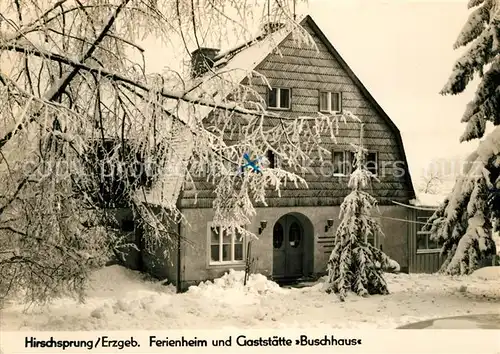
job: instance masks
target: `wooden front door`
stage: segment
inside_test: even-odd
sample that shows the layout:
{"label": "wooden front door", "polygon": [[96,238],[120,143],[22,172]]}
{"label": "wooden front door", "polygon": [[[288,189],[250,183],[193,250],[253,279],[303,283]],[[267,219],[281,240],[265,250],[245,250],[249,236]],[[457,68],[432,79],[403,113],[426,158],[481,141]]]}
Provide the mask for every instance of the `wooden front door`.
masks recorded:
{"label": "wooden front door", "polygon": [[304,235],[303,228],[299,220],[295,217],[291,215],[285,215],[276,222],[273,229],[273,278],[297,278],[303,276],[303,269]]}

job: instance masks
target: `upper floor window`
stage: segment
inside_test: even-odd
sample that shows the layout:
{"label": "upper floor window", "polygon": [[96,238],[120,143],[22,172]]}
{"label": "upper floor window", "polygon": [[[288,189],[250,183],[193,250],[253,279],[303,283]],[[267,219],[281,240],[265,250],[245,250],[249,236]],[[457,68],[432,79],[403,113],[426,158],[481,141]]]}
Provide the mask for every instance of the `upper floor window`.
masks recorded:
{"label": "upper floor window", "polygon": [[267,165],[268,168],[279,168],[279,161],[278,157],[272,150],[268,150],[266,153]]}
{"label": "upper floor window", "polygon": [[344,151],[334,151],[332,155],[333,163],[333,174],[336,175],[347,175],[346,162],[345,156],[346,158],[346,152]]}
{"label": "upper floor window", "polygon": [[368,152],[366,155],[366,160],[365,165],[366,163],[366,169],[372,173],[373,175],[377,175],[378,173],[378,156],[377,152]]}
{"label": "upper floor window", "polygon": [[[356,156],[355,152],[351,151],[332,151],[333,175],[349,175],[353,172],[355,168]],[[368,152],[365,156],[365,168],[369,171],[374,175],[377,175],[378,171],[378,156],[377,152]]]}
{"label": "upper floor window", "polygon": [[287,88],[272,88],[268,94],[268,108],[275,109],[291,109],[291,89]]}
{"label": "upper floor window", "polygon": [[341,112],[342,108],[342,96],[340,92],[319,92],[319,107],[321,112],[336,113]]}

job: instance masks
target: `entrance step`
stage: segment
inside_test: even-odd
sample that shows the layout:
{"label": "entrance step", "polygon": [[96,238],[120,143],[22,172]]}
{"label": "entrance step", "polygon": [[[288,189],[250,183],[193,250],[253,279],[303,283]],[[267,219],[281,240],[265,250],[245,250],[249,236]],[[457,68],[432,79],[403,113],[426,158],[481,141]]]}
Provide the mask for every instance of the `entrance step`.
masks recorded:
{"label": "entrance step", "polygon": [[319,276],[303,276],[305,277],[297,278],[283,278],[273,279],[276,283],[282,287],[287,288],[298,288],[309,287],[314,285],[318,283]]}

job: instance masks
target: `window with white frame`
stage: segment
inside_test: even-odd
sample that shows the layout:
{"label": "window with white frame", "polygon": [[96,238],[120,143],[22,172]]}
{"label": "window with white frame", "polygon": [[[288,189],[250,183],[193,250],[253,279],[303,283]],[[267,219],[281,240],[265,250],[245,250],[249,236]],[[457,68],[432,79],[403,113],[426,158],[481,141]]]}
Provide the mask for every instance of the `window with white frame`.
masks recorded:
{"label": "window with white frame", "polygon": [[429,231],[422,231],[422,229],[425,225],[431,216],[433,215],[434,211],[422,210],[417,210],[417,219],[416,217],[417,224],[416,247],[417,253],[429,253],[438,252],[441,250],[441,246],[436,240],[431,240]]}
{"label": "window with white frame", "polygon": [[209,224],[210,261],[209,264],[221,264],[244,263],[244,254],[245,250],[244,237],[238,233],[227,230],[221,230],[221,228]]}
{"label": "window with white frame", "polygon": [[[356,154],[352,151],[332,151],[333,175],[350,175],[354,171],[355,167]],[[367,152],[365,159],[365,168],[373,174],[377,176],[378,170],[378,156],[377,152]]]}
{"label": "window with white frame", "polygon": [[336,175],[344,175],[346,174],[345,157],[346,156],[345,151],[333,151],[332,154],[333,174]]}
{"label": "window with white frame", "polygon": [[268,108],[275,109],[290,109],[291,105],[291,88],[273,88],[268,91]]}
{"label": "window with white frame", "polygon": [[332,160],[333,166],[333,175],[349,175],[352,173],[355,156],[354,152],[350,151],[333,151],[332,156],[333,162]]}
{"label": "window with white frame", "polygon": [[353,151],[345,151],[345,173],[346,175],[350,175],[354,170],[355,169],[356,157],[356,153]]}
{"label": "window with white frame", "polygon": [[342,94],[339,92],[332,92],[320,91],[319,96],[319,108],[321,112],[327,112],[338,113],[342,111]]}

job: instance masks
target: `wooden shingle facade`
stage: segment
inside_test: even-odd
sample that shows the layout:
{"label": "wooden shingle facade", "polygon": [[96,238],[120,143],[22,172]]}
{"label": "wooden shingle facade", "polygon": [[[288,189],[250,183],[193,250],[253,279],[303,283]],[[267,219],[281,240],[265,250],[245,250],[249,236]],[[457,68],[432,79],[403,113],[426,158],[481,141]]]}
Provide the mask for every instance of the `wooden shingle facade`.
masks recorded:
{"label": "wooden shingle facade", "polygon": [[[378,175],[380,182],[373,184],[371,194],[379,201],[380,217],[384,235],[378,235],[371,241],[400,264],[403,271],[409,268],[409,259],[407,237],[408,229],[406,221],[410,216],[408,209],[394,204],[393,200],[407,205],[415,195],[399,130],[359,80],[311,18],[307,16],[301,23],[314,39],[317,49],[297,44],[289,35],[278,46],[279,50],[273,50],[253,69],[266,77],[274,91],[270,91],[264,82],[252,81],[253,88],[267,101],[270,112],[276,106],[280,113],[290,118],[316,114],[324,108],[331,110],[347,110],[360,118],[364,125],[364,145],[371,154],[374,172]],[[330,173],[324,173],[324,165],[316,164],[308,165],[315,173],[300,174],[307,180],[308,188],[284,187],[280,197],[271,190],[266,199],[268,207],[259,206],[250,228],[260,237],[252,243],[252,270],[276,279],[305,277],[323,273],[333,245],[335,229],[338,225],[339,206],[350,191],[347,185],[349,173],[341,171],[334,176]],[[179,230],[182,235],[188,237],[192,244],[183,246],[175,265],[163,269],[163,275],[186,286],[200,281],[217,277],[230,269],[244,270],[248,247],[245,242],[241,245],[230,235],[215,236],[212,225],[214,186],[201,178],[196,181],[196,191],[188,188],[182,192],[179,205],[187,221],[180,226]],[[328,168],[336,168],[335,159],[347,160],[351,150],[351,143],[358,143],[361,123],[355,122],[340,123],[335,143],[327,135],[323,139],[325,148],[332,152],[332,165]],[[267,124],[275,124],[270,117]]]}
{"label": "wooden shingle facade", "polygon": [[[406,202],[414,197],[413,187],[407,169],[407,163],[399,130],[368,92],[310,17],[304,20],[303,27],[308,30],[318,48],[301,46],[290,37],[286,38],[279,46],[279,50],[269,54],[254,70],[265,76],[271,86],[278,88],[287,88],[291,91],[290,109],[278,112],[289,117],[316,116],[320,106],[320,92],[340,93],[341,97],[341,108],[351,112],[360,118],[364,125],[364,144],[367,149],[376,153],[378,175],[382,177],[380,182],[373,185],[373,194],[381,205],[391,205],[393,200]],[[298,190],[292,186],[282,190],[280,199],[275,192],[268,195],[267,200],[269,206],[316,206],[339,205],[349,192],[347,187],[348,177],[333,179],[330,173],[325,173],[325,169],[332,169],[330,165],[321,164],[318,160],[309,166],[315,173],[302,175],[308,182],[309,188]],[[350,143],[356,143],[359,136],[359,123],[350,121],[339,125],[339,132],[336,136],[336,143],[327,136],[323,137],[325,148],[332,152],[351,151]],[[184,208],[212,207],[213,196],[213,185],[199,178],[195,191],[185,191],[181,205]],[[262,81],[254,80],[251,86],[267,100],[269,92],[268,86]],[[268,125],[276,124],[276,120],[268,119]]]}

